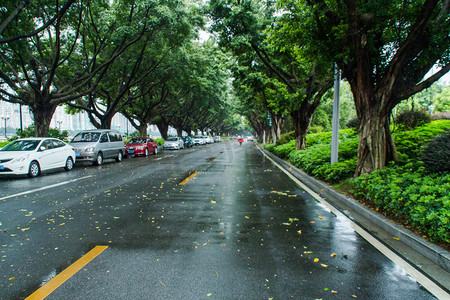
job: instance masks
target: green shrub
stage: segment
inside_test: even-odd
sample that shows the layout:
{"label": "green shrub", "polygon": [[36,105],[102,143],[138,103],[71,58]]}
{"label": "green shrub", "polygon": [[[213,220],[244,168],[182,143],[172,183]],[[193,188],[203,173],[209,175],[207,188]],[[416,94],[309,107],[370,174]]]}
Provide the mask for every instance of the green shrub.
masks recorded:
{"label": "green shrub", "polygon": [[311,126],[309,129],[309,133],[319,133],[323,132],[324,129],[323,126]]}
{"label": "green shrub", "polygon": [[410,111],[405,111],[399,114],[396,118],[396,123],[406,130],[406,129],[410,129],[427,124],[431,122],[431,118],[430,114],[424,111],[412,110],[408,110]]}
{"label": "green shrub", "polygon": [[291,131],[291,132],[280,135],[282,136],[276,141],[276,145],[280,145],[285,144],[291,141],[291,140],[295,140],[295,131]]}
{"label": "green shrub", "polygon": [[0,148],[2,148],[8,144],[10,143],[8,142],[0,142]]}
{"label": "green shrub", "polygon": [[296,166],[306,171],[307,173],[312,174],[315,168],[326,163],[330,163],[330,158],[331,152],[330,145],[326,144],[317,144],[307,148],[304,150],[297,150],[291,151],[288,157],[291,162]]}
{"label": "green shrub", "polygon": [[296,140],[294,139],[287,143],[277,146],[274,147],[272,152],[279,157],[283,159],[287,158],[290,152],[294,150],[295,150],[296,144]]}
{"label": "green shrub", "polygon": [[[16,134],[17,136],[12,138],[12,139],[23,138],[31,137],[35,137],[35,128],[34,123],[23,130],[18,129],[16,130]],[[69,133],[65,130],[61,131],[59,129],[55,128],[50,128],[49,130],[48,137],[50,137],[57,138],[62,140],[67,141]]]}
{"label": "green shrub", "polygon": [[450,239],[450,174],[442,176],[436,174],[430,175],[426,175],[423,168],[412,163],[402,167],[394,166],[373,172],[370,174],[365,174],[352,180],[353,190],[354,195],[370,200],[375,206],[399,218],[406,219],[408,224],[429,236],[432,241],[443,241],[449,243]]}
{"label": "green shrub", "polygon": [[450,173],[450,129],[449,131],[439,136],[431,141],[428,145],[423,151],[421,155],[421,159],[426,170],[431,173]]}
{"label": "green shrub", "polygon": [[275,146],[272,144],[263,144],[264,149],[265,149],[270,152],[273,152]]}
{"label": "green shrub", "polygon": [[306,142],[307,148],[316,144],[327,143],[331,143],[331,132],[321,132],[323,133],[318,133],[308,134],[306,138]]}
{"label": "green shrub", "polygon": [[421,153],[423,148],[430,142],[432,138],[438,136],[443,133],[447,131],[450,127],[450,121],[446,120],[438,120],[431,123],[421,126],[409,131],[403,131],[397,132],[393,134],[393,138],[398,152],[402,155],[406,155],[407,159],[411,159],[415,160],[419,159]]}
{"label": "green shrub", "polygon": [[156,141],[158,146],[163,146],[164,144],[164,139],[154,139],[155,143]]}
{"label": "green shrub", "polygon": [[328,163],[319,166],[312,171],[312,175],[327,182],[332,183],[337,183],[347,179],[352,178],[355,172],[357,164],[357,159],[355,156],[354,158],[347,160],[335,162],[334,164]]}
{"label": "green shrub", "polygon": [[[352,174],[349,176],[352,176],[355,170],[358,144],[358,136],[356,130],[352,129],[340,130],[339,140],[340,138],[339,149],[339,160],[341,163],[330,167],[322,165],[330,165],[331,153],[331,133],[324,133],[312,135],[307,138],[307,148],[304,150],[296,150],[291,152],[288,157],[291,162],[296,166],[304,170],[308,173],[317,176],[321,179],[342,177],[343,178],[348,178],[346,174]],[[342,176],[337,176],[330,174],[332,173],[337,174],[336,168],[343,167]],[[332,182],[336,182],[335,178]],[[352,162],[345,162],[349,160]],[[353,163],[355,165],[351,167]]]}
{"label": "green shrub", "polygon": [[[307,135],[306,140],[307,147],[312,146],[316,144],[322,143],[326,143],[331,144],[332,136],[332,132],[322,132],[324,133],[309,134]],[[340,142],[345,139],[357,136],[358,134],[356,129],[352,128],[348,129],[344,129],[339,131],[339,136]]]}

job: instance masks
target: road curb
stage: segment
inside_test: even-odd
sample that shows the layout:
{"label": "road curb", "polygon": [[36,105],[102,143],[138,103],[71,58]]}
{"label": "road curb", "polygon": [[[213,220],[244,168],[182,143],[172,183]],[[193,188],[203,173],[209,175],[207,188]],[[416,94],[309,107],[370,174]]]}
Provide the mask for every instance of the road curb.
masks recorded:
{"label": "road curb", "polygon": [[346,205],[356,212],[362,215],[382,229],[398,239],[403,243],[420,253],[428,259],[450,273],[450,253],[443,248],[429,242],[421,237],[416,235],[411,231],[395,223],[381,215],[374,212],[354,199],[341,194],[337,192],[327,184],[316,179],[308,175],[293,165],[286,161],[267,151],[257,143],[255,143],[265,154],[282,166],[291,174],[323,197],[346,215],[351,218],[345,211],[342,211],[342,205]]}

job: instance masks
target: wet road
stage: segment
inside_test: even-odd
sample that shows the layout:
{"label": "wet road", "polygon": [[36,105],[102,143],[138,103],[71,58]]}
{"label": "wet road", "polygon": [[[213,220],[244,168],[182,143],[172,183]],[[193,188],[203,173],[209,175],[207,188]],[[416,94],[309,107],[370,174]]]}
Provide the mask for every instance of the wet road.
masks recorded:
{"label": "wet road", "polygon": [[[401,268],[378,251],[355,232],[350,221],[334,214],[297,186],[258,151],[252,143],[245,143],[240,147],[231,141],[178,151],[166,151],[160,155],[146,158],[130,158],[119,164],[110,162],[100,167],[78,166],[71,172],[47,174],[37,179],[0,179],[0,274],[0,299],[23,299],[96,246],[109,247],[49,295],[48,299],[322,299],[435,299]],[[195,172],[199,172],[183,185],[179,184]],[[31,193],[7,197],[27,190]]]}

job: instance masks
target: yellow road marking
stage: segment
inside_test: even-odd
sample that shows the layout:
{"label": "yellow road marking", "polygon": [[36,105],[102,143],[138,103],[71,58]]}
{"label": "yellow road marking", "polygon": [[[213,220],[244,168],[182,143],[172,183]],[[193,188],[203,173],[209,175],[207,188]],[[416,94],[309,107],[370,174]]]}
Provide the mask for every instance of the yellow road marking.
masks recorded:
{"label": "yellow road marking", "polygon": [[44,299],[65,282],[91,261],[103,251],[109,247],[107,246],[97,246],[94,248],[70,266],[63,271],[52,279],[28,297],[27,296],[26,300],[33,300]]}
{"label": "yellow road marking", "polygon": [[187,178],[178,185],[184,185],[193,178],[200,172],[196,171]]}

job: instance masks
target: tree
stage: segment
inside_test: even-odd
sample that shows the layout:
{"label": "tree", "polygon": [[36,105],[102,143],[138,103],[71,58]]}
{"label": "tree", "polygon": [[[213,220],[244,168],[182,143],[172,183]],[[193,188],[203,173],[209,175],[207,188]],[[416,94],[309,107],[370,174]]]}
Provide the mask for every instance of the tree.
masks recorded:
{"label": "tree", "polygon": [[[302,1],[283,0],[281,8],[296,17],[293,20],[301,33],[308,29],[313,35],[315,51],[331,57],[338,65],[351,87],[354,98],[359,125],[358,161],[355,176],[383,168],[388,162],[396,159],[396,150],[390,133],[389,118],[392,110],[398,103],[427,88],[450,70],[450,41],[448,37],[450,30],[450,5],[448,0],[429,0],[412,2],[379,0],[361,1],[356,0],[312,1],[308,0]],[[434,67],[438,67],[438,71],[428,78],[424,76]]]}
{"label": "tree", "polygon": [[31,4],[26,1],[21,2],[14,10],[16,2],[6,1],[7,11],[14,11],[9,15],[1,14],[2,20],[0,44],[0,59],[2,63],[0,69],[0,99],[5,101],[29,106],[34,117],[36,136],[46,136],[51,119],[57,106],[69,100],[67,92],[67,85],[61,80],[58,70],[66,63],[67,59],[73,52],[73,46],[76,42],[77,30],[76,24],[80,22],[80,18],[83,8],[79,3],[75,5],[73,0],[61,4],[57,1],[46,1],[42,0]]}
{"label": "tree", "polygon": [[[116,29],[119,39],[137,33],[141,36],[139,40],[120,53],[118,57],[108,65],[108,72],[104,72],[95,79],[98,83],[95,89],[88,96],[69,103],[72,108],[84,110],[88,113],[91,122],[98,128],[110,128],[113,116],[118,112],[124,109],[140,98],[147,97],[150,92],[152,73],[158,72],[171,52],[191,38],[193,33],[192,28],[198,20],[186,10],[182,1],[145,1],[141,3],[130,5],[120,2],[114,5],[114,20],[123,26]],[[87,57],[91,53],[96,51],[96,46],[103,38],[101,33],[93,38],[86,30],[85,41],[91,40],[84,49]],[[99,61],[107,60],[111,53],[104,51],[103,55],[99,57]],[[102,32],[97,29],[101,24],[95,24],[96,20],[92,20],[93,32]],[[116,42],[113,38],[110,43],[115,44]],[[141,124],[141,130],[147,124]]]}
{"label": "tree", "polygon": [[[283,35],[278,34],[277,26],[280,19],[274,5],[274,1],[250,1],[210,0],[212,18],[214,22],[213,29],[220,33],[220,44],[233,52],[235,60],[241,64],[261,64],[266,68],[265,75],[272,79],[272,87],[277,89],[275,93],[292,118],[295,125],[296,141],[296,149],[304,149],[306,145],[306,137],[313,114],[319,105],[324,94],[333,85],[333,63],[323,57],[305,57],[301,48],[294,49],[285,46]],[[243,61],[244,54],[252,52],[254,57],[252,60],[247,59]]]}

